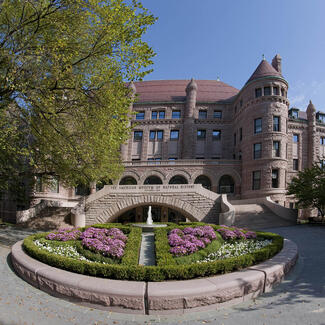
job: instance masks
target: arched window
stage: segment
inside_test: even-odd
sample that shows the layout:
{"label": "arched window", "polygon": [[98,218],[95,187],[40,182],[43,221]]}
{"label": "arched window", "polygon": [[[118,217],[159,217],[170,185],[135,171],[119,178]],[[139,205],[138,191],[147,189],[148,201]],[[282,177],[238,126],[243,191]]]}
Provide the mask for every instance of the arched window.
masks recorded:
{"label": "arched window", "polygon": [[210,179],[206,176],[205,175],[202,175],[198,176],[195,180],[194,184],[200,184],[205,188],[209,190],[211,190],[211,183]]}
{"label": "arched window", "polygon": [[137,185],[137,183],[136,179],[131,176],[127,176],[123,177],[119,183],[119,185]]}
{"label": "arched window", "polygon": [[174,176],[170,179],[169,184],[188,184],[188,183],[187,179],[183,176],[179,175],[175,175],[177,176]]}
{"label": "arched window", "polygon": [[103,180],[96,183],[96,191],[98,191],[102,189],[104,189],[102,188],[106,185],[111,185],[113,184],[111,179],[110,181],[109,179],[108,183],[105,181]]}
{"label": "arched window", "polygon": [[220,178],[219,185],[219,192],[220,194],[225,193],[234,193],[234,182],[232,177],[228,175],[224,175]]}
{"label": "arched window", "polygon": [[144,185],[158,185],[163,184],[161,179],[157,176],[150,176],[144,181]]}

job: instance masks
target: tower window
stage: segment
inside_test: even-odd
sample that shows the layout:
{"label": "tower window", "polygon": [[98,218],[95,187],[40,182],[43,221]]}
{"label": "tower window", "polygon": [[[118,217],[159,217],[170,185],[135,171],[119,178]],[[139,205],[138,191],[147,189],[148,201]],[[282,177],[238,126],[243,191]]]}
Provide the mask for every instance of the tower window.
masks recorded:
{"label": "tower window", "polygon": [[221,131],[219,130],[213,130],[212,135],[212,139],[216,141],[219,141],[221,138]]}
{"label": "tower window", "polygon": [[294,170],[298,171],[299,169],[299,160],[297,159],[293,159],[293,170]]}
{"label": "tower window", "polygon": [[279,87],[273,87],[273,95],[279,95]]}
{"label": "tower window", "polygon": [[280,117],[278,116],[273,116],[273,131],[279,132],[280,130]]}
{"label": "tower window", "polygon": [[252,189],[254,190],[258,190],[260,189],[261,177],[261,171],[253,171],[252,176],[253,179],[252,184]]}
{"label": "tower window", "polygon": [[268,96],[271,95],[271,87],[264,87],[264,96]]}
{"label": "tower window", "polygon": [[261,143],[256,143],[253,148],[254,150],[253,155],[254,159],[260,159],[262,155],[261,156],[262,152],[262,148]]}
{"label": "tower window", "polygon": [[272,188],[278,188],[279,186],[279,170],[277,169],[272,169]]}
{"label": "tower window", "polygon": [[293,134],[293,141],[294,143],[298,143],[299,141],[299,134]]}
{"label": "tower window", "polygon": [[241,142],[242,140],[242,128],[240,128],[239,131],[239,136]]}
{"label": "tower window", "polygon": [[262,89],[261,88],[257,88],[256,90],[255,88],[255,97],[257,98],[262,96]]}
{"label": "tower window", "polygon": [[199,119],[206,119],[207,117],[207,111],[205,110],[199,110]]}
{"label": "tower window", "polygon": [[273,141],[273,157],[280,157],[280,142],[278,141]]}
{"label": "tower window", "polygon": [[254,133],[257,134],[262,132],[262,119],[260,118],[256,119],[254,121]]}

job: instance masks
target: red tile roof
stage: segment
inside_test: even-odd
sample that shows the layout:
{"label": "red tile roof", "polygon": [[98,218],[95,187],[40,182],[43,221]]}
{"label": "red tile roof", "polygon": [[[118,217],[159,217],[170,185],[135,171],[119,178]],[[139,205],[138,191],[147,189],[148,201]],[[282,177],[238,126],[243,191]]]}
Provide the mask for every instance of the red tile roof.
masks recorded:
{"label": "red tile roof", "polygon": [[[135,82],[137,97],[136,103],[147,102],[165,102],[186,101],[186,88],[190,80],[158,80],[156,81],[149,81]],[[198,88],[197,91],[197,102],[215,102],[229,99],[238,93],[239,90],[220,81],[212,80],[195,80]]]}
{"label": "red tile roof", "polygon": [[268,76],[275,76],[282,77],[281,73],[279,72],[264,59],[263,59],[254,72],[251,76],[246,83],[256,79],[261,78]]}

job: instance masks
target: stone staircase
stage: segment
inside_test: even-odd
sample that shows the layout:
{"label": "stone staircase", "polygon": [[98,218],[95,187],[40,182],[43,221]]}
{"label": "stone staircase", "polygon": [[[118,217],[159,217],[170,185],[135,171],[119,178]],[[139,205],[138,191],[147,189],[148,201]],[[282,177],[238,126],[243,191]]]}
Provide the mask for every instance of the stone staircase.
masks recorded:
{"label": "stone staircase", "polygon": [[61,228],[74,228],[71,224],[71,219],[70,215],[71,211],[71,208],[63,207],[47,207],[40,212],[37,217],[31,219],[18,225],[24,228],[41,230],[46,231],[51,230],[55,230]]}
{"label": "stone staircase", "polygon": [[261,230],[276,227],[290,226],[296,224],[292,221],[289,221],[282,218],[275,214],[263,204],[233,204],[235,211],[235,221],[234,225],[238,227],[251,229],[256,230]]}

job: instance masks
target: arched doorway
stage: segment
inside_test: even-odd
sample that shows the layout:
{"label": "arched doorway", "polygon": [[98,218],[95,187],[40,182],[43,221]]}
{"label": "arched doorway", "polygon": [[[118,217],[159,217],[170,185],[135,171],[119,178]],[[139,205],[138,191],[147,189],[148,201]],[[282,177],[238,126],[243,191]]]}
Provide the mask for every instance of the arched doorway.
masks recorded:
{"label": "arched doorway", "polygon": [[205,188],[209,190],[211,190],[211,183],[210,179],[206,176],[205,175],[202,175],[198,176],[195,180],[194,184],[200,184]]}
{"label": "arched doorway", "polygon": [[188,184],[188,183],[187,179],[183,176],[179,175],[175,175],[177,176],[174,176],[170,179],[169,184]]}
{"label": "arched doorway", "polygon": [[219,193],[222,194],[227,194],[234,193],[234,182],[233,178],[229,175],[224,175],[220,178],[219,185]]}
{"label": "arched doorway", "polygon": [[131,176],[126,176],[124,177],[123,177],[119,183],[119,185],[137,185],[137,181]]}
{"label": "arched doorway", "polygon": [[157,176],[153,175],[154,176],[150,176],[145,179],[144,184],[145,185],[158,185],[163,184],[162,180]]}

